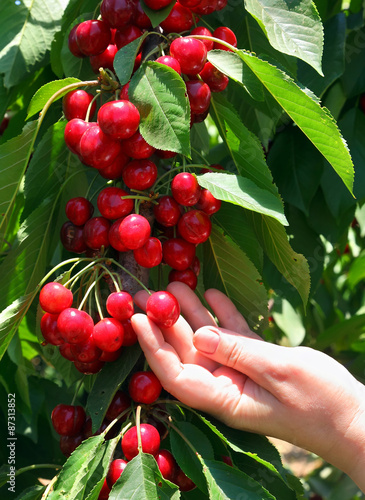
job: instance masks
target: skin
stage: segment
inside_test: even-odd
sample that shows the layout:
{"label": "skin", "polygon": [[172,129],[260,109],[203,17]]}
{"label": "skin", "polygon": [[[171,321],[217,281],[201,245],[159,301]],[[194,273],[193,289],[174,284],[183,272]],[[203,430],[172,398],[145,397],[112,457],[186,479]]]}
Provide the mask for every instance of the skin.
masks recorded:
{"label": "skin", "polygon": [[[135,314],[132,318],[132,323],[149,364],[165,389],[182,402],[194,408],[207,412],[234,428],[279,438],[311,451],[348,474],[361,489],[365,490],[365,388],[340,364],[325,354],[306,347],[283,347],[266,342],[250,330],[245,320],[226,296],[217,290],[211,289],[206,292],[205,298],[215,317],[205,308],[192,290],[182,283],[175,282],[168,285],[168,290],[175,295],[181,306],[181,316],[173,327],[161,330],[143,314]],[[148,296],[147,292],[141,291],[133,297],[137,305],[144,311]]]}

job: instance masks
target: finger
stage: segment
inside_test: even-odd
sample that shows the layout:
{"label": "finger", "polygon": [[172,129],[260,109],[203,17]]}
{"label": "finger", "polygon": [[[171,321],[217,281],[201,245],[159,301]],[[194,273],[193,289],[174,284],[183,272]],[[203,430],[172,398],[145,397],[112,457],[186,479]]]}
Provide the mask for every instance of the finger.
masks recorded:
{"label": "finger", "polygon": [[179,282],[173,282],[168,285],[167,289],[177,298],[181,308],[181,312],[194,331],[203,326],[210,326],[208,325],[216,326],[216,322],[211,314],[203,305],[195,293],[190,287],[183,283]]}
{"label": "finger", "polygon": [[217,317],[219,321],[220,326],[228,330],[242,334],[249,337],[258,339],[262,338],[255,333],[251,331],[246,321],[230,299],[224,294],[218,290],[214,289],[210,289],[205,292],[205,298]]}

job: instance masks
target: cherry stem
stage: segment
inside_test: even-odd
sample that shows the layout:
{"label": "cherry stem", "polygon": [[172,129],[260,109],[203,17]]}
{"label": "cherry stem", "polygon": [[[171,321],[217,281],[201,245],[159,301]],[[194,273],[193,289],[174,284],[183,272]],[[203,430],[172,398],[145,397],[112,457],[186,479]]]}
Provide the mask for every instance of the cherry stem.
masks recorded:
{"label": "cherry stem", "polygon": [[80,379],[75,391],[71,404],[73,406],[77,397],[79,391],[84,381],[86,375],[85,375]]}
{"label": "cherry stem", "polygon": [[143,201],[147,201],[156,204],[158,204],[159,203],[155,200],[146,196],[130,195],[126,196],[122,196],[121,199],[131,199]]}
{"label": "cherry stem", "polygon": [[[126,415],[131,412],[131,407],[129,407],[121,413],[111,422],[109,424],[103,432],[104,435],[106,435],[119,420]],[[129,427],[131,425],[130,423]],[[119,441],[119,436],[118,439]]]}
{"label": "cherry stem", "polygon": [[152,187],[151,190],[151,191],[155,191],[156,190],[156,186],[160,183],[161,179],[167,178],[166,177],[171,175],[174,171],[178,171],[181,170],[181,167],[176,167],[172,169],[171,169],[165,173],[160,176]]}
{"label": "cherry stem", "polygon": [[237,51],[241,50],[225,41],[214,37],[202,35],[190,35],[189,38],[192,38],[203,39],[215,42],[228,48],[234,52],[239,52]]}
{"label": "cherry stem", "polygon": [[27,466],[19,469],[15,472],[15,476],[17,476],[25,472],[26,472],[38,469],[60,469],[61,467],[60,465],[52,464],[32,464],[34,465]]}
{"label": "cherry stem", "polygon": [[70,288],[71,290],[79,277],[86,273],[86,271],[93,267],[96,263],[98,261],[91,261],[90,263],[68,280],[64,286],[67,286],[70,282],[71,284]]}
{"label": "cherry stem", "polygon": [[136,419],[137,433],[138,445],[138,449],[139,453],[143,452],[142,446],[141,433],[140,425],[141,425],[140,421],[141,411],[141,406],[139,405],[137,406],[136,415]]}
{"label": "cherry stem", "polygon": [[99,96],[99,94],[96,94],[91,101],[88,107],[87,112],[85,118],[85,122],[89,122],[90,115],[92,106],[93,104]]}
{"label": "cherry stem", "polygon": [[104,275],[104,273],[103,272],[100,276],[100,277],[101,278],[96,281],[96,287],[94,288],[94,292],[95,300],[98,312],[101,319],[102,321],[104,318],[104,317],[101,306],[100,299],[100,279],[101,279]]}
{"label": "cherry stem", "polygon": [[[118,282],[115,278],[114,274],[105,266],[103,265],[98,266],[103,269],[110,277],[112,280],[117,292],[120,292],[122,287],[121,286],[120,282]],[[119,276],[120,275],[116,274],[117,278],[119,278]]]}
{"label": "cherry stem", "polygon": [[45,500],[53,487],[53,486],[57,480],[58,479],[58,475],[57,475],[53,477],[53,478],[47,486],[46,490],[44,492],[41,498],[41,500]]}
{"label": "cherry stem", "polygon": [[[78,310],[82,310],[88,298],[88,297],[92,290],[95,286],[97,282],[97,280],[96,278],[89,286],[80,304],[79,305]],[[92,278],[93,280],[96,274],[95,272],[92,274]],[[101,277],[97,278],[100,279],[100,278]],[[90,280],[89,281],[90,283]]]}

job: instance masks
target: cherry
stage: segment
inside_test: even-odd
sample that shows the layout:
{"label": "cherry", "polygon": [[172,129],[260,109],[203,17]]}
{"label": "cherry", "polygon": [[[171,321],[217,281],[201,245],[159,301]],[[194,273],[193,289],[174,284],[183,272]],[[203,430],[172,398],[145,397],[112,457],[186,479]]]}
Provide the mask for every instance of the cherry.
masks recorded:
{"label": "cherry", "polygon": [[185,7],[189,9],[190,9],[197,6],[200,2],[202,0],[178,0],[178,4],[179,3]]}
{"label": "cherry", "polygon": [[229,78],[212,65],[210,62],[207,62],[202,70],[199,74],[202,79],[209,87],[212,92],[220,92],[224,90],[227,86],[229,82]]}
{"label": "cherry", "polygon": [[191,113],[191,125],[195,124],[193,123],[198,123],[202,122],[207,118],[209,111],[209,109],[207,109],[204,113],[198,114]]}
{"label": "cherry", "polygon": [[111,488],[113,487],[114,483],[118,480],[126,466],[128,462],[122,459],[116,459],[111,462],[107,475],[106,479],[108,487]]}
{"label": "cherry", "polygon": [[121,347],[123,343],[124,331],[122,324],[118,320],[114,318],[105,318],[100,321],[94,326],[93,336],[95,344],[102,350],[108,352],[112,352],[116,351]]}
{"label": "cherry", "polygon": [[181,215],[180,204],[171,196],[166,195],[158,199],[158,205],[154,205],[154,214],[157,221],[164,226],[169,227],[176,225]]}
{"label": "cherry", "polygon": [[135,159],[145,159],[150,157],[154,152],[155,148],[147,143],[139,131],[135,132],[129,139],[127,139],[122,142],[122,146],[124,153],[131,157]]}
{"label": "cherry", "polygon": [[135,344],[138,340],[137,334],[135,332],[132,326],[130,318],[126,320],[124,320],[121,322],[123,326],[124,330],[124,335],[123,346],[130,346]]}
{"label": "cherry", "polygon": [[112,292],[108,297],[106,303],[106,308],[109,314],[114,318],[120,321],[128,319],[134,314],[134,309],[133,298],[128,292],[124,291],[118,292]]}
{"label": "cherry", "polygon": [[60,238],[63,245],[65,249],[71,252],[79,254],[84,253],[87,249],[86,245],[83,238],[83,227],[75,226],[72,222],[68,221],[62,225],[60,233]]}
{"label": "cherry", "polygon": [[71,307],[73,300],[73,296],[72,292],[60,283],[54,282],[50,282],[42,287],[39,297],[39,302],[42,309],[46,312],[53,314],[57,314],[61,313],[65,309]]}
{"label": "cherry", "polygon": [[115,394],[107,410],[105,417],[107,420],[112,421],[117,418],[120,414],[129,408],[131,403],[130,397],[124,392],[119,389]]}
{"label": "cherry", "polygon": [[71,351],[71,344],[67,343],[65,343],[59,346],[59,351],[62,356],[66,359],[73,362],[74,361],[75,361],[74,357]]}
{"label": "cherry", "polygon": [[[94,97],[93,95],[83,90],[79,89],[77,90],[73,90],[69,92],[63,97],[62,102],[62,106],[65,117],[68,121],[77,118],[85,120],[89,106]],[[91,118],[95,112],[96,108],[96,104],[94,101],[91,107],[89,118]]]}
{"label": "cherry", "polygon": [[102,368],[104,366],[104,362],[99,359],[99,360],[93,362],[87,363],[81,362],[77,360],[74,361],[74,365],[77,370],[82,373],[85,374],[89,375],[98,373]]}
{"label": "cherry", "polygon": [[193,16],[191,10],[185,7],[179,3],[175,3],[170,13],[164,21],[160,23],[161,28],[167,33],[179,33],[183,32],[188,31],[193,27],[194,21]]}
{"label": "cherry", "polygon": [[199,80],[192,80],[186,82],[187,93],[188,95],[191,111],[193,114],[200,115],[204,113],[209,109],[211,97],[211,91],[209,86],[205,83]]}
{"label": "cherry", "polygon": [[146,404],[151,404],[157,400],[162,390],[162,386],[159,380],[153,372],[149,371],[145,372],[137,372],[133,374],[130,380],[128,390],[131,397],[134,402]]}
{"label": "cherry", "polygon": [[190,243],[197,244],[205,242],[209,237],[211,233],[212,225],[209,216],[204,212],[200,210],[192,210],[182,215],[179,221],[178,226],[179,232],[184,239]]}
{"label": "cherry", "polygon": [[192,265],[195,254],[195,245],[181,238],[173,238],[168,240],[163,243],[163,259],[166,264],[175,269],[180,270],[184,270],[188,268]]}
{"label": "cherry", "polygon": [[[205,27],[200,26],[195,28],[191,31],[191,35],[195,35],[206,36],[212,37],[212,34],[210,30]],[[207,51],[209,51],[213,49],[213,44],[215,43],[211,40],[206,39],[202,39],[201,41],[206,47]]]}
{"label": "cherry", "polygon": [[145,244],[141,247],[137,249],[133,250],[134,257],[137,263],[141,266],[147,268],[151,268],[156,266],[160,264],[162,260],[162,245],[159,239],[154,237],[150,237]]}
{"label": "cherry", "polygon": [[209,216],[217,212],[221,207],[221,200],[216,199],[211,192],[207,189],[202,189],[200,197],[198,203],[196,204],[196,208],[203,211],[204,212]]}
{"label": "cherry", "polygon": [[109,135],[105,134],[98,125],[94,125],[86,130],[82,136],[80,142],[80,153],[83,160],[86,164],[98,169],[104,168],[110,165],[117,157],[121,151],[121,144],[112,139]]}
{"label": "cherry", "polygon": [[[160,444],[160,436],[156,428],[149,424],[140,424],[140,430],[142,446],[142,450],[144,453],[148,453],[152,455],[156,455],[159,450]],[[138,445],[137,428],[138,427],[134,426],[127,431],[124,435],[121,441],[122,450],[125,456],[128,461],[135,457],[138,453]]]}
{"label": "cherry", "polygon": [[83,197],[78,197],[70,199],[66,204],[65,211],[67,217],[74,225],[79,226],[83,226],[92,216],[94,211],[94,207],[90,201]]}
{"label": "cherry", "polygon": [[74,361],[79,361],[85,363],[90,363],[96,361],[100,358],[102,351],[96,343],[92,333],[89,338],[84,342],[72,345],[71,346],[71,352],[74,357]]}
{"label": "cherry", "polygon": [[100,212],[102,216],[108,219],[117,219],[122,217],[131,213],[134,207],[134,203],[132,199],[121,199],[125,196],[129,196],[127,192],[120,188],[114,187],[107,187],[100,192],[97,199],[97,205]]}
{"label": "cherry", "polygon": [[57,327],[64,340],[68,343],[73,344],[85,342],[93,332],[94,324],[93,320],[90,315],[85,312],[73,308],[69,308],[62,311],[59,316],[57,322]]}
{"label": "cherry", "polygon": [[84,240],[88,248],[95,250],[100,250],[102,247],[107,248],[109,245],[109,240],[108,235],[110,227],[110,221],[103,217],[93,217],[86,223],[83,229],[83,234]]}
{"label": "cherry", "polygon": [[129,100],[129,94],[128,94],[130,82],[129,80],[121,89],[120,94],[120,99],[123,100]]}
{"label": "cherry", "polygon": [[52,345],[61,345],[65,343],[60,333],[57,328],[57,324],[58,314],[45,313],[41,318],[40,327],[43,336],[46,342]]}
{"label": "cherry", "polygon": [[100,8],[100,12],[103,19],[108,23],[110,27],[114,28],[121,29],[126,25],[130,23],[135,13],[135,2],[132,0],[103,0]]}
{"label": "cherry", "polygon": [[191,206],[196,204],[200,198],[201,190],[196,177],[190,173],[187,172],[183,172],[176,175],[173,179],[171,183],[171,188],[172,194],[174,198],[180,205],[187,206]]}
{"label": "cherry", "polygon": [[76,41],[79,48],[82,53],[87,56],[91,56],[99,54],[105,51],[109,44],[111,39],[111,34],[109,26],[101,20],[88,20],[79,24],[75,32]]}
{"label": "cherry", "polygon": [[121,239],[123,244],[130,250],[134,250],[143,246],[147,241],[150,236],[151,232],[151,227],[147,219],[141,215],[137,214],[132,214],[125,217],[119,226],[119,235]]}
{"label": "cherry", "polygon": [[224,170],[224,167],[222,165],[218,164],[213,164],[209,166],[211,167],[209,168],[205,168],[201,169],[201,174],[210,173],[215,171],[216,170]]}
{"label": "cherry", "polygon": [[139,27],[134,25],[128,25],[123,28],[116,31],[115,38],[115,42],[117,46],[118,50],[127,45],[138,38],[143,34]]}
{"label": "cherry", "polygon": [[195,256],[192,263],[191,268],[196,275],[197,276],[199,276],[200,272],[200,261],[198,257],[196,256]]}
{"label": "cherry", "polygon": [[81,430],[85,422],[86,416],[84,409],[80,406],[67,405],[63,404],[58,404],[53,410],[51,416],[52,423],[55,430],[59,435],[68,436],[74,436],[78,434]]}
{"label": "cherry", "polygon": [[145,3],[150,9],[155,10],[159,10],[163,8],[168,6],[173,1],[171,0],[146,0]]}
{"label": "cherry", "polygon": [[106,479],[104,479],[103,485],[100,491],[98,496],[98,500],[108,500],[110,492],[110,489],[107,483]]}
{"label": "cherry", "polygon": [[215,11],[217,7],[217,1],[219,0],[201,0],[197,6],[191,8],[192,12],[196,13],[202,16],[204,15],[208,15]]}
{"label": "cherry", "polygon": [[135,1],[135,9],[134,22],[139,28],[144,29],[148,29],[152,27],[151,21],[147,15],[144,11],[139,0]]}
{"label": "cherry", "polygon": [[232,467],[233,467],[233,463],[231,457],[226,455],[222,455],[221,458],[223,462]]}
{"label": "cherry", "polygon": [[84,133],[89,127],[93,125],[78,118],[76,118],[69,121],[66,125],[64,133],[64,139],[67,146],[71,152],[80,155],[80,142],[82,137]]}
{"label": "cherry", "polygon": [[171,43],[170,50],[170,55],[176,59],[177,59],[181,67],[181,72],[189,76],[196,76],[203,68],[207,58],[207,48],[201,40],[187,37],[181,37],[176,39]]}
{"label": "cherry", "polygon": [[111,352],[103,351],[99,359],[100,361],[109,362],[113,362],[117,360],[120,356],[122,352],[122,348],[121,348],[116,351]]}
{"label": "cherry", "polygon": [[155,62],[165,65],[173,69],[180,75],[181,75],[181,68],[180,64],[176,59],[171,56],[159,56],[161,57],[157,58]]}
{"label": "cherry", "polygon": [[137,131],[140,121],[140,115],[138,109],[130,101],[122,100],[112,101],[105,104],[100,108],[97,117],[99,126],[104,133],[116,140],[126,139],[132,136]]}
{"label": "cherry", "polygon": [[90,56],[90,61],[91,67],[94,73],[98,74],[101,68],[105,69],[109,69],[110,71],[114,71],[114,67],[113,65],[115,56],[118,50],[117,46],[111,42],[105,50],[105,51],[98,55]]}
{"label": "cherry", "polygon": [[183,469],[178,468],[178,470],[176,474],[174,479],[174,483],[178,486],[181,491],[189,491],[195,488],[196,486],[194,482],[181,470]]}
{"label": "cherry", "polygon": [[63,455],[67,457],[69,457],[76,449],[82,442],[84,439],[84,434],[80,433],[74,436],[61,436],[60,441],[60,449]]}
{"label": "cherry", "polygon": [[169,159],[174,157],[178,154],[176,152],[164,150],[156,150],[156,152],[157,156],[163,159]]}
{"label": "cherry", "polygon": [[125,184],[128,188],[136,190],[143,191],[152,187],[157,180],[158,172],[157,167],[153,161],[145,159],[143,160],[134,160],[127,164],[123,170],[122,175],[123,180]]}
{"label": "cherry", "polygon": [[162,475],[165,479],[173,482],[177,471],[177,465],[175,460],[171,452],[167,450],[163,449],[164,450],[159,450],[158,454],[155,457],[157,464]]}
{"label": "cherry", "polygon": [[76,36],[76,31],[80,23],[77,23],[71,30],[68,37],[68,47],[70,51],[75,57],[82,58],[87,57],[81,51],[77,43]]}
{"label": "cherry", "polygon": [[129,250],[124,244],[120,237],[119,230],[121,224],[124,219],[124,217],[115,221],[111,226],[108,235],[108,237],[111,247],[120,252],[125,252]]}
{"label": "cherry", "polygon": [[[219,26],[213,33],[213,37],[214,37],[229,43],[230,44],[234,47],[237,47],[237,39],[234,33],[230,28],[222,26]],[[214,49],[218,49],[226,51],[231,51],[233,50],[217,42],[214,42]]]}
{"label": "cherry", "polygon": [[227,6],[228,0],[217,0],[217,4],[216,11],[219,11],[223,9]]}
{"label": "cherry", "polygon": [[116,158],[111,164],[106,167],[99,169],[99,174],[103,177],[110,180],[115,180],[121,178],[123,170],[125,166],[131,159],[121,151]]}
{"label": "cherry", "polygon": [[197,285],[197,277],[193,270],[189,268],[188,269],[180,271],[178,270],[172,269],[169,274],[168,279],[169,283],[172,282],[177,281],[182,282],[186,284],[194,291]]}
{"label": "cherry", "polygon": [[169,328],[173,326],[179,318],[180,312],[180,306],[175,296],[169,292],[165,291],[158,291],[150,295],[147,301],[146,308],[146,313],[149,319],[156,323],[160,328]]}

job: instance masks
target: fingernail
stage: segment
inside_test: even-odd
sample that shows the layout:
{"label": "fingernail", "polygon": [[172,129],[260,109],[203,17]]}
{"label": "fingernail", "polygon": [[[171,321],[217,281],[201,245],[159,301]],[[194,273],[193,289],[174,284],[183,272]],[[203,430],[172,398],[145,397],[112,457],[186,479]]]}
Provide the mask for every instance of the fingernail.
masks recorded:
{"label": "fingernail", "polygon": [[208,328],[202,328],[196,332],[193,338],[193,342],[196,349],[203,353],[210,354],[214,354],[219,344],[220,338],[219,334],[215,331]]}

